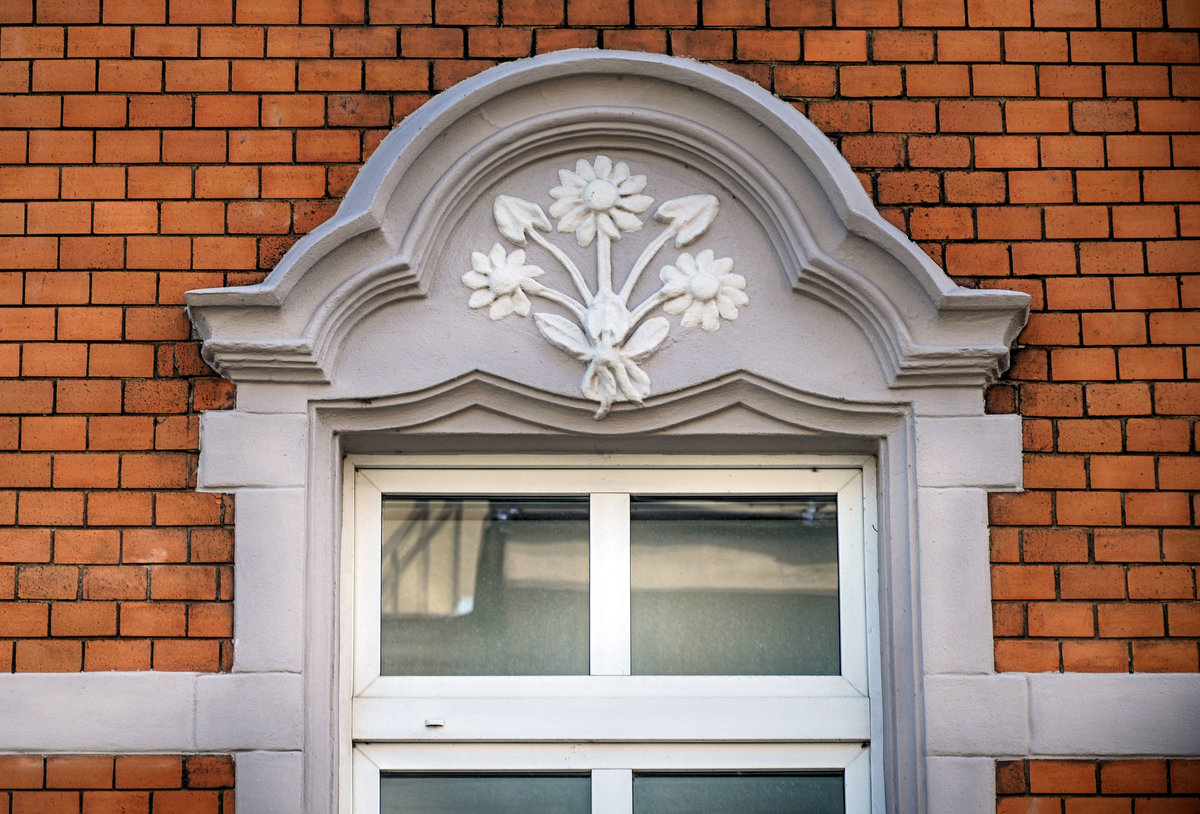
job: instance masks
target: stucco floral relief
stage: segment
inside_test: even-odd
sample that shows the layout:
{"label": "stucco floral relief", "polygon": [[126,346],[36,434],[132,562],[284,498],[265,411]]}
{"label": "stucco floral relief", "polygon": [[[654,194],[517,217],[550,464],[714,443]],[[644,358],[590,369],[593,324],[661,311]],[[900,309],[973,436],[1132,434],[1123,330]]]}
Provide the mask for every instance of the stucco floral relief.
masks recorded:
{"label": "stucco floral relief", "polygon": [[[586,365],[580,386],[583,396],[599,404],[594,417],[601,420],[616,402],[642,403],[651,391],[650,378],[640,365],[658,351],[670,333],[671,323],[663,316],[651,316],[659,307],[669,315],[681,315],[681,327],[716,331],[724,321],[737,320],[740,308],[749,304],[744,277],[733,272],[734,261],[707,248],[694,255],[684,251],[658,271],[661,287],[631,308],[630,297],[641,276],[669,242],[680,250],[702,237],[717,216],[720,204],[714,195],[695,194],[664,201],[652,215],[663,228],[643,249],[618,286],[614,284],[612,242],[641,229],[654,199],[645,193],[647,176],[632,173],[627,163],[598,154],[593,161],[580,158],[572,169],[559,169],[559,185],[550,189],[552,223],[538,203],[500,194],[493,203],[493,219],[502,238],[517,247],[511,251],[497,241],[487,253],[475,251],[462,282],[473,290],[467,305],[477,309],[487,308],[491,320],[530,316],[532,296],[559,304],[572,318],[549,312],[532,313],[534,326],[549,343]],[[525,261],[529,240],[545,250],[561,268],[569,285],[564,291],[538,280],[547,272]],[[580,248],[595,245],[595,267],[589,276],[547,235],[555,231],[573,236]]]}

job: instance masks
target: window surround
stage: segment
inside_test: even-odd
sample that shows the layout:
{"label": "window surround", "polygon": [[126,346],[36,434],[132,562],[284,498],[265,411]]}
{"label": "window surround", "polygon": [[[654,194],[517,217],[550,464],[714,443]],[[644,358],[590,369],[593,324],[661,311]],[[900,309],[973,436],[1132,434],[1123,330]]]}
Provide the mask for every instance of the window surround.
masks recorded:
{"label": "window surround", "polygon": [[[867,746],[882,737],[881,705],[868,703],[868,684],[879,695],[878,618],[872,597],[876,597],[874,461],[860,456],[537,455],[445,456],[348,456],[345,466],[343,506],[353,506],[352,538],[342,544],[342,585],[355,585],[355,613],[342,615],[342,696],[349,696],[354,777],[343,774],[344,811],[377,811],[379,771],[590,769],[598,810],[624,812],[633,774],[620,761],[638,761],[636,769],[834,769],[846,772],[847,812],[882,810],[882,753]],[[552,676],[379,677],[379,551],[381,498],[387,493],[482,496],[504,490],[511,477],[520,477],[522,495],[592,495],[592,674]],[[606,610],[628,604],[628,494],[723,496],[820,494],[834,496],[838,505],[838,562],[841,674],[834,676],[630,676],[628,618],[612,620]],[[611,643],[613,623],[626,628],[625,639]],[[431,728],[420,724],[432,716],[448,725]]]}
{"label": "window surround", "polygon": [[[1008,347],[1028,312],[1025,294],[959,288],[874,209],[850,167],[809,121],[758,87],[715,67],[654,55],[579,50],[501,65],[436,97],[383,140],[332,219],[296,245],[267,280],[254,287],[188,292],[189,310],[211,364],[238,383],[238,408],[202,418],[200,487],[237,493],[236,580],[257,590],[237,594],[234,677],[287,685],[302,710],[303,731],[290,753],[239,756],[239,769],[286,763],[309,811],[334,811],[349,754],[338,750],[349,711],[339,700],[339,616],[352,610],[338,576],[342,463],[346,455],[541,453],[851,454],[872,456],[878,464],[882,745],[887,808],[898,811],[974,810],[990,803],[991,755],[1028,751],[1028,697],[1024,681],[992,674],[986,493],[1020,485],[1020,420],[983,414],[982,386],[1007,364]],[[708,239],[736,247],[739,267],[753,274],[750,308],[709,343],[703,331],[682,332],[652,361],[655,390],[642,406],[618,405],[600,422],[579,395],[579,365],[539,338],[497,325],[464,306],[468,292],[458,281],[480,230],[490,230],[491,197],[539,180],[563,156],[609,153],[722,200],[721,219]],[[239,783],[239,800],[263,799],[260,786]]]}

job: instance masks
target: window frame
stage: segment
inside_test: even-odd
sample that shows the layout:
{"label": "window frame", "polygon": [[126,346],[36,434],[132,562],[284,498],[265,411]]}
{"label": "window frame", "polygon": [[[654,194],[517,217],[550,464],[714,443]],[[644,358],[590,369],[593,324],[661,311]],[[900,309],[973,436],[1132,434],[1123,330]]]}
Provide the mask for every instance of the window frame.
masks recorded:
{"label": "window frame", "polygon": [[[603,772],[664,769],[833,769],[846,771],[847,811],[882,811],[882,721],[880,697],[875,461],[869,456],[793,455],[547,455],[349,456],[345,464],[343,529],[342,595],[342,764],[343,812],[378,811],[378,775],[387,771],[563,769],[585,744],[595,762],[575,767]],[[591,674],[571,676],[379,676],[380,500],[386,494],[464,496],[513,493],[532,496],[589,495],[591,500]],[[838,577],[842,673],[836,676],[629,676],[628,593],[629,589],[628,496],[632,493],[659,496],[836,495],[838,504]],[[687,747],[703,749],[715,743],[739,756],[731,762],[689,763]],[[611,521],[624,516],[623,554],[597,547],[597,537],[616,534]],[[631,745],[660,747],[675,758],[662,762]],[[626,629],[623,641],[603,628],[614,619]],[[624,614],[596,613],[623,599]],[[624,569],[623,583],[614,587],[606,576]],[[511,474],[522,473],[521,489],[513,490]],[[613,766],[614,755],[624,755],[623,769]]]}

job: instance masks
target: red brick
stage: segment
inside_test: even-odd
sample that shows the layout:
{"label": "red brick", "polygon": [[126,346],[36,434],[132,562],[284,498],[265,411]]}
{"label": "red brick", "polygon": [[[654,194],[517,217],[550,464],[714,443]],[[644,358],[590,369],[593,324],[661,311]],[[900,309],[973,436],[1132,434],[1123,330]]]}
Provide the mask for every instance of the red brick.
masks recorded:
{"label": "red brick", "polygon": [[189,788],[232,788],[234,784],[234,765],[232,757],[220,755],[188,755],[185,759],[185,768]]}
{"label": "red brick", "polygon": [[1096,599],[1101,598],[1120,599],[1125,596],[1124,569],[1118,565],[1063,565],[1060,569],[1060,596],[1064,599]]}
{"label": "red brick", "polygon": [[147,573],[145,568],[140,566],[92,566],[84,568],[82,594],[84,599],[145,599],[147,591]]}
{"label": "red brick", "polygon": [[[155,641],[153,651],[154,669],[170,671],[191,671],[215,672],[219,665],[219,642],[208,640],[187,640],[167,639]],[[176,812],[180,814],[202,814],[206,812],[217,813],[217,798],[202,792],[155,792],[155,811]]]}
{"label": "red brick", "polygon": [[[1074,672],[1128,672],[1130,663],[1129,646],[1125,641],[1099,640],[1088,641],[1067,641],[1062,643],[1062,661],[1064,670]],[[1090,798],[1086,801],[1090,803],[1097,798]]]}
{"label": "red brick", "polygon": [[[104,671],[121,670],[130,671],[151,669],[151,650],[149,641],[127,640],[93,640],[84,643],[84,652],[83,669],[89,671]],[[141,811],[135,807],[132,811]]]}
{"label": "red brick", "polygon": [[[112,636],[117,633],[116,618],[116,602],[81,602],[71,601],[53,603],[51,613],[50,630],[51,636],[73,636],[77,637]],[[72,787],[60,783],[57,787]],[[110,780],[100,785],[110,785]]]}
{"label": "red brick", "polygon": [[1010,671],[1023,672],[1058,672],[1060,662],[1059,645],[1055,642],[1040,640],[1014,640],[996,639],[995,644],[995,665],[998,672]]}
{"label": "red brick", "polygon": [[1131,566],[1128,573],[1129,595],[1131,599],[1188,599],[1195,598],[1195,589],[1192,569],[1186,566],[1174,565]]}
{"label": "red brick", "polygon": [[1036,794],[1096,794],[1097,788],[1095,764],[1089,761],[1074,761],[1034,760],[1029,763],[1029,791]]}
{"label": "red brick", "polygon": [[160,637],[183,636],[186,631],[186,609],[182,603],[155,601],[151,602],[122,602],[120,610],[120,632],[123,637]]}
{"label": "red brick", "polygon": [[1188,603],[1168,603],[1168,630],[1171,636],[1200,636],[1200,603],[1192,602]]}
{"label": "red brick", "polygon": [[[90,380],[88,381],[66,381],[57,383],[57,411],[61,413],[90,413],[119,412],[121,400],[120,382],[112,381]],[[108,313],[117,309],[89,309]],[[118,333],[120,322],[119,310],[116,315]]]}
{"label": "red brick", "polygon": [[1092,605],[1082,603],[1045,602],[1031,602],[1028,609],[1029,617],[1029,635],[1037,637],[1092,636],[1094,631],[1094,621]]}
{"label": "red brick", "polygon": [[863,62],[867,60],[867,47],[866,32],[859,30],[825,30],[816,29],[804,31],[803,51],[805,62]]}
{"label": "red brick", "polygon": [[1136,672],[1196,672],[1200,667],[1196,641],[1141,641],[1133,643],[1133,667]]}
{"label": "red brick", "polygon": [[[1183,377],[1183,358],[1180,348],[1144,348],[1131,347],[1118,349],[1120,379],[1175,379]],[[1196,411],[1184,409],[1182,413],[1191,413]]]}
{"label": "red brick", "polygon": [[1099,636],[1107,638],[1157,637],[1164,635],[1163,608],[1159,603],[1136,603],[1122,602],[1116,603],[1101,604],[1097,606]]}
{"label": "red brick", "polygon": [[993,599],[999,600],[1010,599],[1053,599],[1056,595],[1054,568],[1050,566],[1030,566],[1026,565],[1014,566],[997,565],[992,567],[992,579]]}
{"label": "red brick", "polygon": [[197,525],[216,524],[222,522],[225,511],[225,504],[221,495],[190,492],[159,492],[155,503],[156,521],[157,525]]}
{"label": "red brick", "polygon": [[[188,544],[187,533],[184,529],[166,528],[126,529],[122,532],[121,555],[125,563],[151,563],[186,562],[188,555]],[[167,455],[165,460],[175,460],[176,456]],[[139,484],[154,487],[159,484]],[[150,456],[131,456],[140,458]],[[153,469],[160,468],[157,464]]]}
{"label": "red brick", "polygon": [[182,758],[174,755],[128,755],[115,757],[115,776],[114,789],[162,789],[180,788],[183,780],[182,771]]}
{"label": "red brick", "polygon": [[43,766],[44,758],[40,755],[30,755],[10,754],[0,756],[0,784],[7,790],[43,788]]}
{"label": "red brick", "polygon": [[1189,526],[1192,521],[1188,492],[1160,492],[1133,492],[1126,495],[1125,500],[1126,521],[1128,525],[1167,526]]}

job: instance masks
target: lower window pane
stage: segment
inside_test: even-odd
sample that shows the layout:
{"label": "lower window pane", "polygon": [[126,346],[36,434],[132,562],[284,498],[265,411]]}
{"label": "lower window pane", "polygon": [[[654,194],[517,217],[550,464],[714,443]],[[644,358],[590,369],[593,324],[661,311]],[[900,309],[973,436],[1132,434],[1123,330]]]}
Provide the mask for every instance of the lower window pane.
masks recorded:
{"label": "lower window pane", "polygon": [[386,675],[543,675],[588,674],[588,586],[589,582],[588,499],[444,499],[387,497],[383,500],[381,582],[381,674]]}
{"label": "lower window pane", "polygon": [[590,779],[586,776],[554,775],[383,775],[380,781],[381,814],[589,814],[591,805]]}
{"label": "lower window pane", "polygon": [[747,773],[722,775],[652,774],[637,774],[634,779],[634,814],[842,814],[845,810],[843,777],[840,773],[771,774]]}
{"label": "lower window pane", "polygon": [[734,499],[636,498],[631,504],[631,670],[638,675],[837,675],[840,671],[840,643],[836,503],[830,498],[764,498]]}

